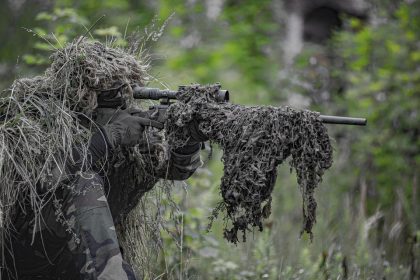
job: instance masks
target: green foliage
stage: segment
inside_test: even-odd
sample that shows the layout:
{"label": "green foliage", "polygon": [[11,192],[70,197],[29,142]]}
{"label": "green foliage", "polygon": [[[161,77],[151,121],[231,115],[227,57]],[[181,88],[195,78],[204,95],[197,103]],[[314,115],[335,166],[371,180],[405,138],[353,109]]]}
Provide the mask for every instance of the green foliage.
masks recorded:
{"label": "green foliage", "polygon": [[[206,15],[203,6],[203,2],[197,1],[190,5],[185,5],[184,1],[166,1],[161,2],[161,16],[165,17],[175,12],[174,24],[170,24],[167,31],[174,38],[167,38],[173,44],[181,43],[185,47],[176,53],[167,57],[166,64],[173,71],[187,72],[189,77],[188,83],[196,82],[201,83],[211,83],[223,78],[224,86],[228,85],[231,90],[236,88],[241,97],[234,95],[233,99],[243,103],[269,103],[269,97],[267,91],[271,87],[275,87],[273,80],[279,65],[271,62],[274,58],[272,36],[279,32],[280,26],[273,21],[267,14],[271,14],[272,1],[246,1],[240,4],[233,1],[228,1],[222,10],[217,20],[206,19]],[[172,50],[165,50],[169,54],[174,52],[173,47]],[[210,25],[205,21],[212,21]]]}
{"label": "green foliage", "polygon": [[[355,248],[344,249],[344,254],[355,253],[355,258],[349,260],[358,264],[360,271],[357,277],[389,277],[393,279],[408,277],[408,267],[399,264],[407,263],[410,258],[409,252],[413,246],[409,241],[418,229],[420,217],[418,206],[418,179],[420,143],[419,116],[420,100],[420,77],[418,69],[419,12],[420,8],[419,2],[401,3],[391,12],[384,6],[379,6],[380,11],[374,16],[381,16],[371,25],[356,19],[345,19],[346,30],[336,33],[330,45],[322,52],[317,48],[307,48],[297,61],[297,76],[301,84],[313,86],[298,88],[315,102],[320,111],[339,115],[362,116],[368,118],[368,126],[364,129],[332,127],[330,131],[336,137],[338,152],[349,150],[349,156],[341,159],[342,155],[337,155],[334,174],[330,176],[337,188],[334,192],[336,197],[350,194],[350,200],[353,205],[354,225],[360,229],[348,242],[357,244]],[[345,228],[350,232],[354,229],[342,219],[342,211],[332,207],[336,213],[324,218]],[[328,92],[327,97],[323,99],[318,94]],[[378,270],[383,265],[384,271]]]}
{"label": "green foliage", "polygon": [[[42,71],[47,64],[50,51],[81,35],[101,17],[105,15],[90,32],[93,37],[125,46],[128,33],[138,30],[151,34],[145,28],[157,14],[160,22],[172,17],[162,39],[152,49],[154,86],[174,88],[181,84],[221,82],[224,88],[229,89],[234,103],[277,105],[285,97],[298,94],[311,100],[311,109],[330,114],[368,117],[367,128],[328,126],[336,144],[335,163],[315,195],[319,201],[318,220],[314,228],[314,243],[310,244],[306,235],[299,240],[301,202],[296,186],[295,174],[290,175],[287,169],[280,169],[273,199],[273,212],[263,232],[255,232],[247,243],[236,246],[229,245],[222,239],[223,221],[215,222],[210,232],[206,231],[207,219],[220,197],[218,189],[222,172],[221,153],[215,148],[213,158],[185,185],[179,185],[174,189],[173,198],[180,208],[174,212],[161,210],[166,222],[161,234],[164,242],[151,279],[279,279],[342,279],[347,275],[348,279],[405,279],[409,277],[410,249],[416,248],[414,235],[419,240],[419,204],[420,124],[420,51],[418,45],[420,38],[420,6],[418,1],[376,1],[371,23],[344,17],[345,30],[336,32],[332,41],[326,48],[307,44],[291,68],[282,69],[282,26],[272,7],[279,1],[225,0],[212,16],[208,14],[210,4],[216,6],[218,1],[186,1],[182,0],[138,1],[127,0],[85,1],[58,0],[44,10],[29,3],[17,25],[31,30],[5,33],[6,40],[0,46],[0,59],[12,69],[19,55],[30,66],[21,65],[20,75],[30,75]],[[5,8],[0,19],[0,26],[8,26],[13,14]]]}
{"label": "green foliage", "polygon": [[87,19],[79,15],[75,9],[71,8],[54,8],[52,12],[48,12],[46,11],[38,13],[35,18],[36,22],[40,25],[31,29],[26,28],[28,32],[34,36],[39,37],[39,40],[33,44],[33,49],[31,54],[26,54],[23,56],[23,60],[26,64],[30,65],[47,66],[50,62],[47,58],[52,51],[63,48],[63,46],[78,35],[88,23]]}
{"label": "green foliage", "polygon": [[[395,19],[389,20],[384,24],[366,26],[358,33],[344,32],[337,34],[334,47],[343,63],[344,67],[339,70],[340,79],[346,84],[348,89],[345,94],[337,98],[337,102],[344,103],[351,99],[351,106],[347,106],[348,113],[352,115],[367,115],[369,122],[369,133],[360,134],[359,144],[354,145],[353,153],[358,156],[364,151],[368,151],[368,155],[364,156],[362,164],[369,167],[370,172],[366,173],[366,177],[375,187],[382,205],[388,207],[395,202],[396,191],[402,189],[406,200],[413,199],[413,178],[418,172],[419,165],[420,133],[418,126],[420,119],[419,111],[420,105],[420,73],[418,69],[418,44],[420,23],[419,18],[419,3],[401,5],[395,14]],[[416,227],[416,220],[411,220],[409,225]],[[360,25],[356,20],[352,20],[352,25]],[[407,213],[414,213],[414,209],[408,209]]]}

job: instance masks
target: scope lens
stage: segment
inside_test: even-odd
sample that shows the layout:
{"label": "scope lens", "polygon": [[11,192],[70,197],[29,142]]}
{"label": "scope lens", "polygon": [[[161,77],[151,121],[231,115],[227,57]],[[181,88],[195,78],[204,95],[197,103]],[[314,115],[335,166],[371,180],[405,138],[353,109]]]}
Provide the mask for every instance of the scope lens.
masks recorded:
{"label": "scope lens", "polygon": [[225,90],[219,90],[217,97],[217,101],[220,102],[225,102],[229,101],[229,91]]}

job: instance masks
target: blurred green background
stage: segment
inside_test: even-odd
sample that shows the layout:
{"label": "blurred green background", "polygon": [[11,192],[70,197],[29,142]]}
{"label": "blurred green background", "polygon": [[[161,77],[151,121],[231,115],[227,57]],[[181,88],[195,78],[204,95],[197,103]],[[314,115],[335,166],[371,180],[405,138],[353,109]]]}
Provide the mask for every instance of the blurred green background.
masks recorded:
{"label": "blurred green background", "polygon": [[[222,238],[223,220],[217,219],[207,233],[207,218],[220,199],[218,187],[223,170],[219,151],[216,146],[212,157],[187,183],[175,186],[172,195],[179,208],[171,215],[162,213],[167,219],[161,232],[162,250],[150,255],[151,260],[145,277],[149,279],[420,279],[420,209],[419,205],[420,145],[420,0],[370,1],[192,0],[56,0],[1,0],[0,19],[0,88],[7,88],[16,78],[40,74],[48,66],[51,49],[58,48],[82,34],[99,19],[91,32],[95,39],[121,46],[126,45],[130,34],[136,32],[148,40],[144,47],[151,57],[153,81],[149,85],[176,89],[178,85],[194,83],[220,83],[231,92],[231,101],[240,104],[269,105],[289,105],[330,114],[368,118],[368,127],[328,126],[335,150],[335,161],[316,192],[318,215],[312,244],[306,235],[299,238],[302,220],[300,195],[294,174],[290,174],[287,164],[281,167],[273,197],[273,211],[262,232],[250,233],[246,243],[231,245]],[[343,2],[361,2],[359,6],[347,5]]]}

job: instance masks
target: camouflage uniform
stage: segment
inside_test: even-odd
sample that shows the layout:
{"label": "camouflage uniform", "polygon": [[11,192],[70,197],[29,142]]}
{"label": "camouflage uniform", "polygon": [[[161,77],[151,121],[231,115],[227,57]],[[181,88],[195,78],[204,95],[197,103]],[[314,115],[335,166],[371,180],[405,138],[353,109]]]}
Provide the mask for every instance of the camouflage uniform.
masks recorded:
{"label": "camouflage uniform", "polygon": [[[64,185],[56,191],[42,211],[42,220],[36,221],[30,211],[18,213],[15,223],[16,232],[12,237],[6,258],[8,264],[9,272],[3,271],[2,279],[110,279],[129,280],[136,279],[133,270],[123,259],[115,230],[115,224],[134,207],[139,198],[157,182],[158,177],[150,177],[142,181],[140,186],[130,186],[127,182],[119,181],[130,176],[128,167],[114,172],[119,176],[113,176],[105,185],[102,176],[94,172],[79,172],[70,183]],[[199,156],[199,143],[184,149],[172,151],[167,172],[160,176],[168,179],[183,180],[191,176],[201,162]],[[32,241],[34,222],[38,222],[37,231]]]}

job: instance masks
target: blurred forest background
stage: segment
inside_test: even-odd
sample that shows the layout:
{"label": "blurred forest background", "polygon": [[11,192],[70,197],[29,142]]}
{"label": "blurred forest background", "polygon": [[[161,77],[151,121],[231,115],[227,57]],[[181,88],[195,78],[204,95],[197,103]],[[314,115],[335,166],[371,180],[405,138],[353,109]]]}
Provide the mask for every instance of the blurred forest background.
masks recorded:
{"label": "blurred forest background", "polygon": [[255,231],[246,242],[236,246],[227,243],[222,236],[223,220],[216,220],[210,232],[206,231],[210,212],[220,199],[218,187],[223,170],[219,152],[216,148],[213,155],[189,182],[187,187],[181,184],[175,186],[172,195],[178,206],[167,214],[164,210],[151,210],[164,216],[160,237],[163,242],[159,250],[152,252],[145,247],[145,256],[149,260],[142,269],[146,279],[420,279],[420,209],[419,205],[420,145],[420,0],[372,0],[368,1],[312,0],[283,1],[279,0],[55,0],[1,0],[0,19],[0,87],[4,89],[16,78],[41,74],[48,64],[52,46],[40,37],[45,37],[57,48],[79,36],[102,16],[91,32],[96,39],[121,46],[127,44],[127,36],[136,31],[147,39],[146,49],[152,60],[151,72],[156,79],[150,85],[174,89],[183,84],[220,82],[231,94],[232,103],[262,105],[288,105],[330,114],[368,118],[368,127],[328,125],[335,151],[334,163],[316,192],[318,203],[318,218],[315,226],[313,244],[306,235],[299,238],[302,220],[301,198],[294,174],[290,174],[287,164],[280,168],[273,199],[273,211],[262,232]]}

